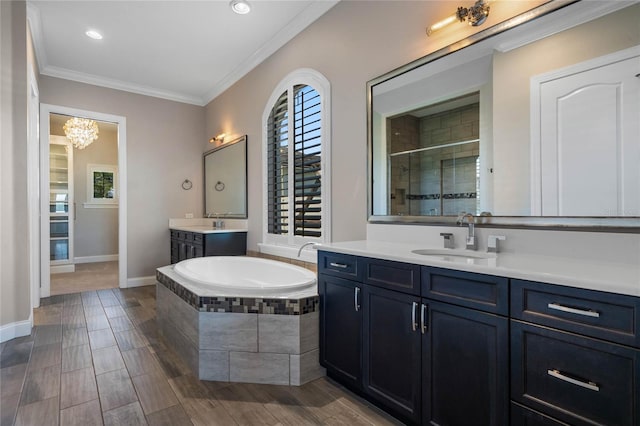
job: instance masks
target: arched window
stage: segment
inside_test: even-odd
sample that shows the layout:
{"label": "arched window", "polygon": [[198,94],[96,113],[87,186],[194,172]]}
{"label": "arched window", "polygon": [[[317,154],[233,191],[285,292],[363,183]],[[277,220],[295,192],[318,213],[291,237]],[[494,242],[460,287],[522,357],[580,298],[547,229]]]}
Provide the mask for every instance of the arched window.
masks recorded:
{"label": "arched window", "polygon": [[330,139],[330,86],[325,77],[313,70],[303,69],[289,74],[277,87],[270,98],[263,115],[264,209],[264,243],[287,245],[297,245],[309,241],[325,242],[330,241],[330,211],[329,207],[330,193],[329,155]]}

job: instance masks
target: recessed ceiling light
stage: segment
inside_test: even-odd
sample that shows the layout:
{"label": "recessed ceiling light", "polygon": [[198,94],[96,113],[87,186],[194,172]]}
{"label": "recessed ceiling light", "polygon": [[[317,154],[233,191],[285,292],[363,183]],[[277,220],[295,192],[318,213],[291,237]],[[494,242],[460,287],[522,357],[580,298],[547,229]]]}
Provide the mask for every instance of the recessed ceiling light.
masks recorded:
{"label": "recessed ceiling light", "polygon": [[85,34],[89,37],[96,40],[100,40],[104,37],[98,31],[92,30],[87,30]]}
{"label": "recessed ceiling light", "polygon": [[230,2],[230,6],[235,13],[240,14],[246,14],[250,12],[251,8],[250,4],[247,1],[243,0],[233,0]]}

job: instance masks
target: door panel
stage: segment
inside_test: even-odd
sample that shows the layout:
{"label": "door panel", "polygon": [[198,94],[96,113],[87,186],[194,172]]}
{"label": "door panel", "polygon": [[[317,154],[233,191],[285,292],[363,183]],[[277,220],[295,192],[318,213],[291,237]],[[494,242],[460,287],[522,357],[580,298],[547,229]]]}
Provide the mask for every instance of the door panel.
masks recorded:
{"label": "door panel", "polygon": [[541,213],[545,216],[636,216],[640,214],[640,112],[640,80],[636,75],[638,71],[638,56],[580,72],[567,71],[567,75],[543,82],[540,86],[540,145]]}

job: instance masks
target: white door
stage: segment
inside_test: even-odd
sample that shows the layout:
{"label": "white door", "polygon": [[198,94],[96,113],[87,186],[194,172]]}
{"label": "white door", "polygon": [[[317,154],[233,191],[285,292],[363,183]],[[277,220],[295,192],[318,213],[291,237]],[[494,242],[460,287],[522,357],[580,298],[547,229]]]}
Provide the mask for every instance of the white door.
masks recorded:
{"label": "white door", "polygon": [[640,216],[640,77],[640,55],[625,59],[594,67],[584,64],[566,70],[563,74],[539,83],[540,118],[539,149],[540,214],[547,216]]}

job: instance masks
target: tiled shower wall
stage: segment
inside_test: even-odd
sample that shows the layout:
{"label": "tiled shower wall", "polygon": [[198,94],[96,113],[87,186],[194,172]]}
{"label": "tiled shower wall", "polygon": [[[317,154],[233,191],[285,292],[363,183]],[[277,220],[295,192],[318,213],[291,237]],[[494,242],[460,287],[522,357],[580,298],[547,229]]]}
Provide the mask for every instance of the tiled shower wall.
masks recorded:
{"label": "tiled shower wall", "polygon": [[[477,213],[477,174],[476,163],[479,153],[479,142],[391,157],[391,214],[406,215],[454,215],[462,211]],[[390,120],[389,152],[392,153],[471,140],[479,138],[479,104],[476,103],[419,119],[409,115],[398,117]]]}

